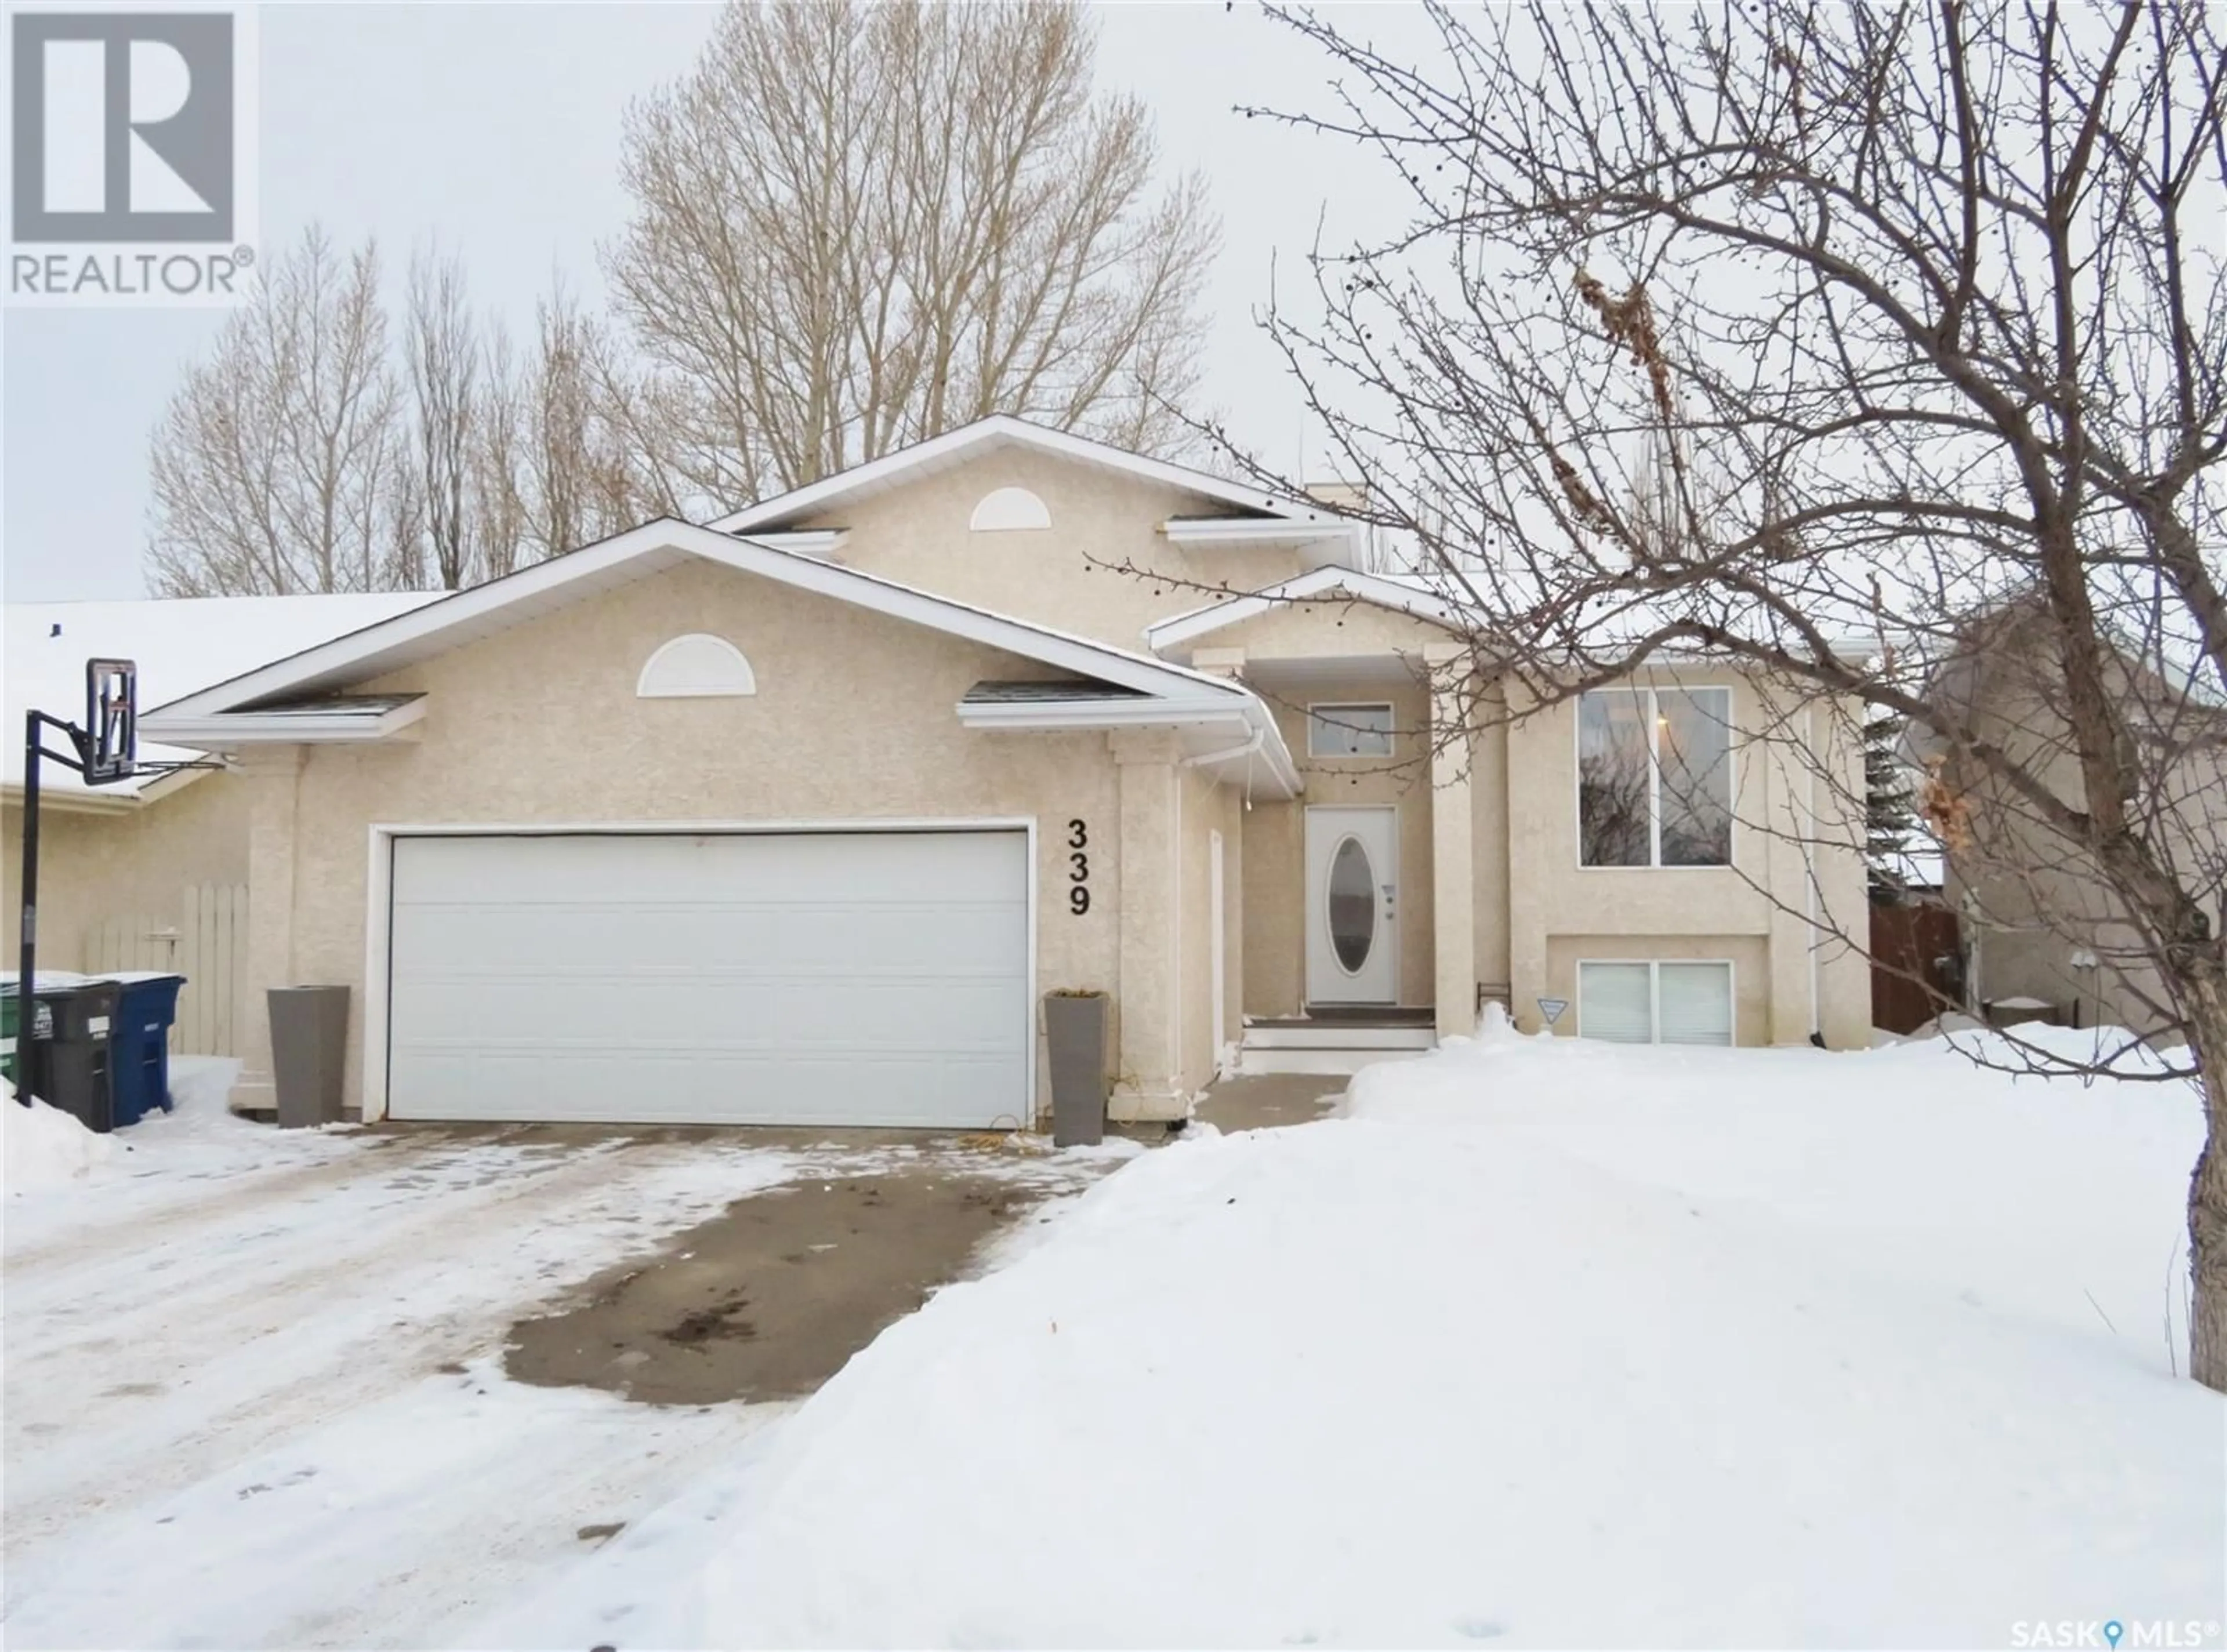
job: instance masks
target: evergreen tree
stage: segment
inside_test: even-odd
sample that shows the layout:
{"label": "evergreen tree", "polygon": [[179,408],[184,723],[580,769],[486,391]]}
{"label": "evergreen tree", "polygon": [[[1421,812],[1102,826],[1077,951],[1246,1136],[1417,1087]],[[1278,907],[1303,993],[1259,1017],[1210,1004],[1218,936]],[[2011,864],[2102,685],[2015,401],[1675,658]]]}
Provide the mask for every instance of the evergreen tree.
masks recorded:
{"label": "evergreen tree", "polygon": [[1866,855],[1871,890],[1874,898],[1891,902],[1901,899],[1907,890],[1898,861],[1918,828],[1910,774],[1900,756],[1905,720],[1891,714],[1867,720],[1864,726],[1866,819]]}

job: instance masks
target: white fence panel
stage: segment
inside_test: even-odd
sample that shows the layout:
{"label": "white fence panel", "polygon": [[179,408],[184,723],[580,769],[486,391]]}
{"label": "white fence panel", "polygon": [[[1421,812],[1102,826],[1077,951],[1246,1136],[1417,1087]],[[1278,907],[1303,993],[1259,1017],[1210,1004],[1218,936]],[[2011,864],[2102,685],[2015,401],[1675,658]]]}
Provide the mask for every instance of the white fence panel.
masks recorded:
{"label": "white fence panel", "polygon": [[85,969],[93,974],[120,971],[169,971],[186,977],[171,1036],[172,1051],[180,1054],[236,1056],[240,988],[246,976],[247,890],[240,885],[201,884],[183,889],[176,909],[169,915],[120,915],[89,925],[84,941]]}

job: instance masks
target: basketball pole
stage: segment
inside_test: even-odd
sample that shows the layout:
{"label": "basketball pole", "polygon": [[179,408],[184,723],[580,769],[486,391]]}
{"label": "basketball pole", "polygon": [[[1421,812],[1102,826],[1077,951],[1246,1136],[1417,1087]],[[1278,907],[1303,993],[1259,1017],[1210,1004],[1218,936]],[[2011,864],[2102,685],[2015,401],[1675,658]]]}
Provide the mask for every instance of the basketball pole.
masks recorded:
{"label": "basketball pole", "polygon": [[36,897],[38,874],[41,741],[41,712],[32,709],[26,713],[24,787],[16,1055],[14,1077],[15,1100],[27,1106],[30,1104],[37,1013],[35,989]]}

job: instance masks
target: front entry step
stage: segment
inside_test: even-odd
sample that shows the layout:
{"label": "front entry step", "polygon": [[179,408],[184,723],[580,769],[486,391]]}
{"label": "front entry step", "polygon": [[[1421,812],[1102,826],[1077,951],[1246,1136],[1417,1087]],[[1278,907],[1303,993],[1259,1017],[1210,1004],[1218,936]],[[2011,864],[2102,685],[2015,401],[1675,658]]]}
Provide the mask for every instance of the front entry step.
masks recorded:
{"label": "front entry step", "polygon": [[1236,1071],[1247,1075],[1291,1074],[1349,1075],[1380,1061],[1413,1058],[1434,1049],[1437,1040],[1430,1010],[1396,1009],[1366,1014],[1346,1009],[1319,1016],[1248,1022]]}

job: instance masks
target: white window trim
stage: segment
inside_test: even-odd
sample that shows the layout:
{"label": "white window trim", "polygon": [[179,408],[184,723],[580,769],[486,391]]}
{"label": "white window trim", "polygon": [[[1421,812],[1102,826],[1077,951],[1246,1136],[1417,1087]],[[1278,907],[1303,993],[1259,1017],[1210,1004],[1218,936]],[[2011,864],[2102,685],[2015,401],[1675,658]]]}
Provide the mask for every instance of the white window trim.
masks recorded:
{"label": "white window trim", "polygon": [[[646,699],[755,697],[756,691],[754,670],[743,652],[727,639],[712,633],[697,631],[675,635],[659,646],[647,659],[638,673],[635,697]],[[684,654],[710,654],[726,670],[725,679],[679,686],[668,685],[663,678],[671,659]]]}
{"label": "white window trim", "polygon": [[[1736,961],[1730,958],[1671,958],[1588,957],[1574,960],[1573,990],[1578,1014],[1572,1036],[1584,1038],[1584,973],[1587,966],[1645,966],[1649,971],[1650,1048],[1663,1047],[1660,1034],[1660,968],[1663,964],[1720,966],[1726,971],[1729,1016],[1732,1043],[1724,1048],[1739,1048],[1738,979]],[[1711,1048],[1699,1045],[1681,1048]]]}
{"label": "white window trim", "polygon": [[[1573,832],[1573,854],[1577,869],[1585,872],[1631,873],[1635,872],[1712,873],[1730,871],[1738,864],[1740,831],[1738,816],[1739,745],[1734,721],[1735,696],[1730,684],[1669,685],[1669,692],[1686,693],[1720,692],[1727,696],[1725,724],[1728,737],[1726,757],[1727,794],[1730,803],[1726,858],[1722,864],[1669,866],[1661,862],[1660,767],[1658,714],[1655,703],[1658,688],[1615,686],[1585,690],[1573,703],[1572,725]],[[1648,703],[1642,720],[1648,732],[1650,826],[1650,862],[1641,865],[1597,864],[1586,862],[1582,807],[1583,704],[1586,695],[1615,693],[1645,696]]]}
{"label": "white window trim", "polygon": [[[1392,701],[1339,699],[1308,703],[1306,707],[1307,726],[1307,754],[1311,759],[1337,762],[1382,762],[1397,756],[1396,711]],[[1385,712],[1387,750],[1381,754],[1321,751],[1315,745],[1318,712],[1349,711],[1381,709]]]}

